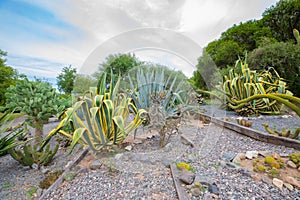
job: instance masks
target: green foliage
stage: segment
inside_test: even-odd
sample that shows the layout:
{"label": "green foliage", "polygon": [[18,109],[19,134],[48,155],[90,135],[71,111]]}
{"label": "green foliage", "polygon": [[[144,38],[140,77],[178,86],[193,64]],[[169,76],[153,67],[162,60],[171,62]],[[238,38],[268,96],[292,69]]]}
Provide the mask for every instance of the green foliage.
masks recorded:
{"label": "green foliage", "polygon": [[282,127],[282,131],[280,132],[276,130],[271,130],[269,127],[269,125],[264,123],[265,124],[261,124],[264,126],[266,131],[270,134],[279,136],[284,137],[295,139],[298,138],[300,132],[300,128],[297,128],[293,134],[290,129],[287,130],[285,126]]}
{"label": "green foliage", "polygon": [[62,170],[55,172],[51,172],[47,175],[45,179],[44,179],[39,183],[39,187],[43,189],[48,189],[60,176],[63,172],[63,170]]}
{"label": "green foliage", "polygon": [[36,140],[38,143],[42,139],[43,123],[48,120],[51,116],[56,114],[62,111],[64,107],[61,103],[55,90],[49,83],[38,80],[34,81],[29,81],[26,77],[25,79],[16,83],[16,86],[11,86],[7,89],[6,98],[6,107],[10,109],[16,109],[30,116],[33,122],[35,128]]}
{"label": "green foliage", "polygon": [[215,63],[219,68],[225,68],[229,65],[232,66],[238,58],[239,56],[243,54],[243,50],[236,41],[221,39],[212,42],[207,45],[206,50],[209,54]]}
{"label": "green foliage", "polygon": [[57,82],[58,88],[60,92],[64,92],[66,94],[70,95],[73,89],[76,76],[76,69],[69,66],[70,67],[65,67],[63,68],[61,73],[57,76]]}
{"label": "green foliage", "polygon": [[126,74],[129,70],[135,67],[140,65],[141,63],[135,56],[134,54],[122,54],[118,53],[120,54],[111,55],[107,56],[105,62],[101,63],[98,72],[97,71],[94,75],[98,80],[105,72],[109,77],[111,73],[111,72],[116,75],[122,75]]}
{"label": "green foliage", "polygon": [[274,43],[268,44],[264,46],[259,47],[249,54],[249,58],[248,60],[252,70],[253,69],[262,70],[267,68],[272,67],[278,72],[279,76],[283,77],[287,81],[287,86],[296,96],[300,96],[300,46],[289,43],[277,42],[279,43]]}
{"label": "green foliage", "polygon": [[39,151],[38,146],[36,145],[32,145],[28,144],[23,146],[23,149],[10,149],[9,152],[12,157],[23,165],[32,167],[33,164],[37,164],[38,167],[43,166],[49,164],[52,160],[57,151],[59,146],[57,144],[56,147],[52,150],[50,149],[50,145],[47,145],[45,149]]}
{"label": "green foliage", "polygon": [[87,75],[77,74],[75,80],[73,91],[73,92],[75,95],[75,97],[79,97],[79,96],[84,94],[85,92],[89,91],[90,86],[91,87],[95,87],[97,84],[97,80],[96,80],[92,77]]}
{"label": "green foliage", "polygon": [[180,162],[176,164],[176,167],[180,170],[184,170],[193,171],[194,173],[195,169],[190,166],[190,164],[184,162]]}
{"label": "green foliage", "polygon": [[298,153],[293,153],[289,155],[289,160],[290,160],[295,163],[298,168],[300,165],[300,152],[296,152]]}
{"label": "green foliage", "polygon": [[279,41],[284,41],[294,40],[294,37],[292,32],[293,28],[300,29],[300,16],[299,12],[300,8],[300,4],[299,0],[280,0],[276,5],[271,7],[264,12],[263,15],[262,22],[265,26],[270,27],[273,37],[277,39]]}
{"label": "green foliage", "polygon": [[17,77],[17,72],[11,67],[6,65],[6,59],[2,58],[4,57],[8,54],[0,49],[0,106],[1,106],[5,105],[6,97],[5,99],[5,94],[7,90],[7,89],[10,85],[14,85]]}
{"label": "green foliage", "polygon": [[0,156],[2,156],[6,154],[9,149],[13,148],[25,143],[26,142],[19,142],[15,141],[16,139],[17,138],[26,132],[26,130],[17,130],[17,128],[11,129],[11,128],[13,121],[7,121],[11,118],[12,114],[13,113],[6,113],[0,117]]}
{"label": "green foliage", "polygon": [[222,81],[222,78],[215,75],[219,72],[213,60],[206,50],[207,49],[204,49],[201,57],[199,57],[197,66],[197,70],[193,72],[193,77],[189,79],[189,81],[195,88],[200,89],[206,90],[209,88]]}
{"label": "green foliage", "polygon": [[[88,95],[83,98],[83,100],[77,102],[70,108],[65,111],[65,117],[55,129],[51,131],[43,143],[42,147],[50,140],[52,136],[59,132],[73,140],[70,149],[70,153],[78,142],[84,145],[88,145],[93,151],[98,152],[104,148],[114,147],[112,146],[121,143],[130,132],[138,127],[143,121],[140,117],[147,111],[141,110],[137,110],[132,101],[132,99],[128,98],[123,94],[118,92],[120,82],[120,78],[115,82],[113,74],[110,79],[110,88],[106,88],[106,73],[99,81],[98,87],[91,87]],[[67,133],[61,130],[61,129],[69,124],[70,122],[75,130],[73,135]],[[131,109],[134,113],[134,118],[130,123],[128,120],[129,110]]]}

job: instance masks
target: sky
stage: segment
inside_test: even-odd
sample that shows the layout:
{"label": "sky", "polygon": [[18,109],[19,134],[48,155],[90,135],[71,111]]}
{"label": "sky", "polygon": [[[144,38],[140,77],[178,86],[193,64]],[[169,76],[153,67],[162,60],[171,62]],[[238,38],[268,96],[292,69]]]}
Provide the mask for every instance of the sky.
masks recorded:
{"label": "sky", "polygon": [[233,25],[253,19],[260,19],[263,12],[272,5],[276,5],[277,0],[153,0],[53,0],[49,1],[39,0],[0,0],[1,25],[0,38],[0,49],[8,53],[7,64],[15,68],[21,73],[31,76],[54,78],[60,73],[62,68],[71,65],[76,68],[79,73],[92,74],[110,53],[134,53],[140,60],[156,62],[184,72],[187,76],[191,76],[198,58],[201,54],[201,49],[210,42],[220,37],[221,33]]}

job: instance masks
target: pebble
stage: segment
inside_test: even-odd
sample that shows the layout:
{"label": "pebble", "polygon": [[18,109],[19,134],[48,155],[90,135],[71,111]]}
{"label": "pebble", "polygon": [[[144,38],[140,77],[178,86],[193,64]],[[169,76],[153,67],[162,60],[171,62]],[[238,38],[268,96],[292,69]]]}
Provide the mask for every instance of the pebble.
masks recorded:
{"label": "pebble", "polygon": [[198,188],[192,188],[191,190],[191,194],[196,197],[198,197],[202,195],[202,193],[200,189]]}
{"label": "pebble", "polygon": [[246,156],[246,158],[251,160],[251,159],[259,157],[258,156],[258,151],[246,151],[245,158]]}
{"label": "pebble", "polygon": [[92,170],[96,170],[101,168],[102,164],[99,160],[95,160],[92,164],[90,164],[89,168]]}
{"label": "pebble", "polygon": [[287,163],[287,166],[291,168],[296,169],[297,168],[296,164],[292,161],[289,160]]}
{"label": "pebble", "polygon": [[282,190],[283,186],[283,181],[279,179],[275,178],[274,177],[272,183],[281,190]]}
{"label": "pebble", "polygon": [[195,173],[192,172],[188,170],[182,170],[180,173],[179,180],[180,180],[184,183],[189,185],[193,183],[195,178]]}
{"label": "pebble", "polygon": [[285,182],[283,184],[288,190],[293,191],[294,187],[290,184]]}
{"label": "pebble", "polygon": [[131,151],[133,147],[131,146],[133,145],[129,145],[124,148],[126,151]]}
{"label": "pebble", "polygon": [[211,193],[217,195],[219,195],[219,190],[218,186],[214,183],[210,185],[209,184],[208,191]]}

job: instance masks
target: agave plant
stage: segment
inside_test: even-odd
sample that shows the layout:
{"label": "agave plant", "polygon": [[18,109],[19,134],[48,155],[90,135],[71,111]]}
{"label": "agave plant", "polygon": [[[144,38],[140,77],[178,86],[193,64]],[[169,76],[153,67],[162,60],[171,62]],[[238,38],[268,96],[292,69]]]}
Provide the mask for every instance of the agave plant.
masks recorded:
{"label": "agave plant", "polygon": [[291,92],[286,89],[286,84],[280,77],[274,68],[270,68],[259,73],[249,68],[247,63],[247,59],[243,60],[239,59],[236,63],[235,67],[230,70],[227,76],[224,76],[224,83],[217,86],[217,90],[211,94],[215,95],[225,102],[228,107],[234,110],[241,115],[248,115],[261,113],[262,114],[279,114],[283,103],[273,98],[268,98],[268,96],[264,96],[263,98],[254,98],[253,100],[244,102],[242,101],[256,95],[283,94],[288,96],[292,96]]}
{"label": "agave plant", "polygon": [[[104,74],[97,87],[91,87],[89,93],[85,95],[83,99],[75,103],[72,108],[67,109],[64,114],[64,118],[56,128],[51,131],[43,143],[42,148],[43,148],[54,134],[60,133],[73,140],[72,141],[70,149],[70,153],[78,142],[83,145],[88,145],[93,151],[97,152],[106,147],[111,147],[123,141],[129,133],[138,127],[143,122],[143,118],[141,117],[146,111],[142,109],[136,109],[131,98],[129,98],[124,94],[118,92],[120,81],[119,77],[116,81],[113,74],[111,76],[109,84],[109,88],[107,88],[107,79],[106,74]],[[72,135],[62,130],[63,127],[68,125],[70,122],[75,131]],[[131,109],[135,115],[134,119],[129,123],[127,119],[130,112]]]}
{"label": "agave plant", "polygon": [[133,100],[136,107],[149,111],[149,108],[154,104],[159,104],[166,113],[168,117],[176,116],[183,109],[179,109],[178,104],[186,110],[187,106],[182,106],[187,103],[186,99],[188,95],[187,94],[187,87],[184,87],[186,83],[185,80],[178,80],[178,75],[172,76],[169,73],[167,77],[165,75],[165,70],[161,68],[146,68],[140,67],[133,74],[135,77],[128,76],[128,80],[130,84],[130,92],[127,92]]}
{"label": "agave plant", "polygon": [[33,138],[26,141],[17,142],[16,139],[17,137],[22,135],[24,134],[26,130],[23,130],[19,131],[15,129],[17,128],[11,129],[12,123],[13,125],[13,120],[9,121],[13,113],[13,112],[10,113],[6,113],[2,116],[0,118],[0,156],[2,156],[6,154],[9,149],[16,147],[29,141],[35,138]]}

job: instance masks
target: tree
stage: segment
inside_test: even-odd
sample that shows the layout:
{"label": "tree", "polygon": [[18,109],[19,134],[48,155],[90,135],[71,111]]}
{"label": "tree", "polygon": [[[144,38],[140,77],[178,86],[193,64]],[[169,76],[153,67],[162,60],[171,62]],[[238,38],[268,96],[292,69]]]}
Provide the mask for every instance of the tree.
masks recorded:
{"label": "tree", "polygon": [[120,54],[111,55],[107,56],[105,62],[101,63],[98,72],[97,71],[94,75],[94,78],[95,76],[98,80],[104,72],[107,73],[107,74],[109,78],[112,70],[113,74],[120,75],[118,74],[122,75],[126,74],[129,70],[141,64],[141,62],[136,58],[134,54],[122,54],[118,53]]}
{"label": "tree", "polygon": [[256,69],[262,70],[267,68],[272,67],[278,72],[278,74],[286,80],[288,88],[295,94],[293,95],[300,97],[300,47],[296,44],[280,42],[275,43],[270,43],[264,46],[258,48],[249,54],[248,62],[250,67]]}
{"label": "tree", "polygon": [[23,80],[17,81],[16,86],[12,85],[7,89],[6,98],[6,107],[11,110],[16,109],[28,115],[33,123],[35,130],[35,134],[37,138],[35,143],[39,143],[41,141],[43,134],[43,123],[48,120],[51,116],[56,114],[62,111],[64,107],[59,98],[54,88],[51,87],[50,83],[44,82],[40,80],[30,81],[26,78]]}
{"label": "tree", "polygon": [[76,69],[71,67],[71,64],[69,67],[65,67],[63,68],[61,73],[57,76],[57,82],[58,88],[60,92],[64,92],[66,94],[70,95],[73,89],[76,76]]}
{"label": "tree", "polygon": [[17,78],[17,71],[11,67],[6,65],[6,59],[2,58],[4,57],[8,54],[0,49],[0,106],[4,105],[6,100],[5,99],[5,94],[9,86],[15,84],[15,82]]}
{"label": "tree", "polygon": [[275,38],[279,41],[284,41],[295,40],[293,34],[293,29],[295,28],[299,30],[300,28],[300,1],[298,0],[280,0],[276,5],[271,7],[264,12],[263,15],[262,21],[264,25],[270,27],[271,31]]}
{"label": "tree", "polygon": [[219,68],[225,68],[229,65],[234,65],[235,61],[238,59],[239,55],[243,55],[243,51],[242,49],[237,42],[231,40],[227,40],[221,39],[210,43],[208,45],[206,48],[206,50],[209,54],[215,63]]}

